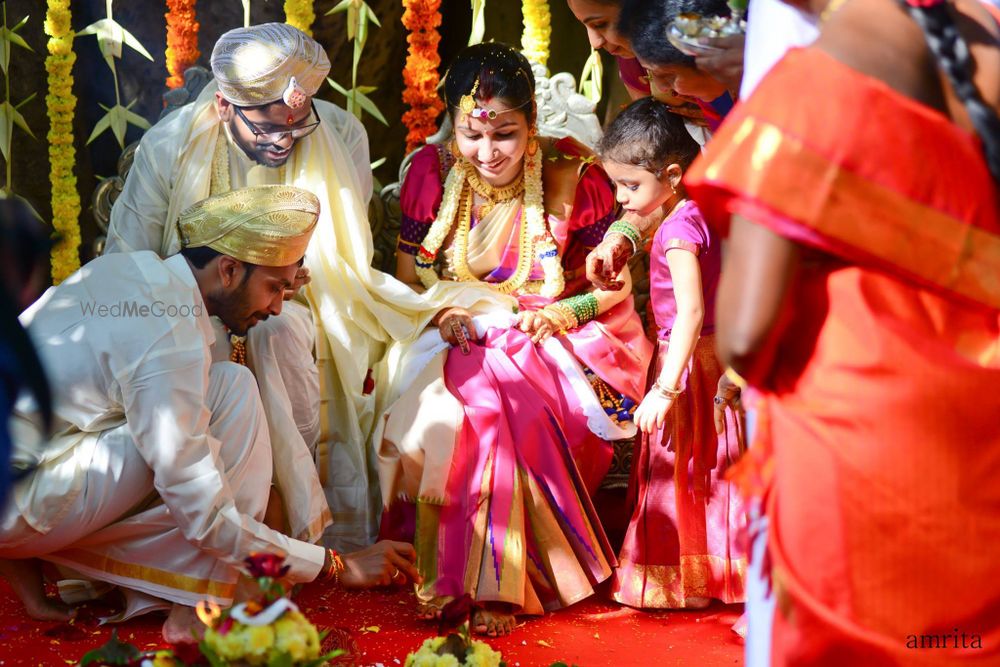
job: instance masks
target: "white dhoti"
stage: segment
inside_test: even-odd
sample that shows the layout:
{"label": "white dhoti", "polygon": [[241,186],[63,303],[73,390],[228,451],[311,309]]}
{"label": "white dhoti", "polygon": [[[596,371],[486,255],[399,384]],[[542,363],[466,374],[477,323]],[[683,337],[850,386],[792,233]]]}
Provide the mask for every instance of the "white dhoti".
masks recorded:
{"label": "white dhoti", "polygon": [[[136,448],[127,423],[101,432],[74,436],[79,442],[42,464],[14,487],[11,500],[0,516],[0,557],[11,559],[37,558],[61,565],[94,580],[106,582],[177,603],[192,605],[207,597],[224,606],[231,604],[238,574],[228,554],[215,553],[186,539],[169,511],[153,490],[153,474]],[[206,404],[212,413],[209,425],[215,455],[239,512],[261,521],[267,505],[272,472],[271,449],[265,420],[250,371],[229,361],[211,364]],[[68,482],[80,490],[74,500],[60,502]],[[39,508],[59,508],[39,522]],[[15,429],[32,428],[26,421],[15,420]],[[58,437],[51,446],[59,448]]]}
{"label": "white dhoti", "polygon": [[[283,306],[281,314],[260,322],[247,333],[247,363],[256,378],[267,421],[274,461],[273,481],[282,499],[290,537],[316,543],[330,521],[331,514],[323,488],[316,473],[315,451],[320,432],[320,398],[319,375],[314,356],[316,330],[309,308],[296,301],[286,301]],[[229,360],[232,349],[228,334],[219,319],[212,319],[217,341],[213,349],[213,361]]]}

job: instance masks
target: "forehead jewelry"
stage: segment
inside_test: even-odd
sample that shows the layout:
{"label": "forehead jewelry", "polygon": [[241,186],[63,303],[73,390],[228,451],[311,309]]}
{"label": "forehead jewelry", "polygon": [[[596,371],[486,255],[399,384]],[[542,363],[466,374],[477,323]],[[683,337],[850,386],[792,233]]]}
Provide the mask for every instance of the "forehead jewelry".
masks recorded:
{"label": "forehead jewelry", "polygon": [[478,90],[479,80],[478,75],[471,90],[470,94],[464,95],[460,98],[459,108],[465,116],[472,114],[476,117],[479,117],[479,114],[475,114],[476,111],[483,111],[478,109],[476,104],[475,95]]}

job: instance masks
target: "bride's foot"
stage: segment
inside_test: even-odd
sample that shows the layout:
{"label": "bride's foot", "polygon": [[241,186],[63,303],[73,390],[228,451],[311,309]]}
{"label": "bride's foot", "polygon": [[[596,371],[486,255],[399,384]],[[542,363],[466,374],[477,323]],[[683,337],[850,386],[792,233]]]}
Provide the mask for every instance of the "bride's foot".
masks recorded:
{"label": "bride's foot", "polygon": [[0,560],[0,573],[7,581],[24,606],[28,616],[36,620],[49,621],[69,621],[75,614],[75,609],[57,599],[47,597],[45,594],[40,560],[35,559],[26,559],[22,560]]}
{"label": "bride's foot", "polygon": [[472,626],[474,632],[491,637],[504,636],[510,634],[516,623],[514,615],[509,604],[501,603],[486,603],[483,607],[477,608],[473,615]]}
{"label": "bride's foot", "polygon": [[417,615],[420,620],[434,621],[440,618],[443,607],[454,599],[450,596],[440,596],[434,597],[427,601],[418,602]]}
{"label": "bride's foot", "polygon": [[687,597],[684,601],[684,608],[696,610],[704,609],[710,606],[711,602],[711,599],[707,597]]}
{"label": "bride's foot", "polygon": [[163,640],[173,645],[199,642],[204,636],[205,626],[197,616],[195,608],[174,603],[167,618],[162,629]]}

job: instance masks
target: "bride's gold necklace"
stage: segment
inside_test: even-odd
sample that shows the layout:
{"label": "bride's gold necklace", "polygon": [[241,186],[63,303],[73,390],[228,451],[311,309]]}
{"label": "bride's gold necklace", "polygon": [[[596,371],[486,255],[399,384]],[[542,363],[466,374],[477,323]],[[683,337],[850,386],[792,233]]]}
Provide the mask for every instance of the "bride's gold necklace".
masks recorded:
{"label": "bride's gold necklace", "polygon": [[475,169],[468,169],[467,180],[474,193],[486,201],[477,208],[477,219],[481,220],[489,214],[497,204],[514,199],[521,196],[525,190],[523,169],[515,181],[503,187],[496,187],[483,180]]}

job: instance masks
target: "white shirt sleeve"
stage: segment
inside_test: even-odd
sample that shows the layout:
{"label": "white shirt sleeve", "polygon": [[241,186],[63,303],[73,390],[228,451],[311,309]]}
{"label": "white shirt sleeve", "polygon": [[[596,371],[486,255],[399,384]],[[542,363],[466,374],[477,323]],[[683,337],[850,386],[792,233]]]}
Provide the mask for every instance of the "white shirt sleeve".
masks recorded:
{"label": "white shirt sleeve", "polygon": [[164,156],[156,156],[156,147],[148,141],[148,135],[139,145],[123,189],[112,207],[104,254],[148,250],[160,253],[163,240],[163,231],[169,203],[169,184],[167,180],[170,164],[159,164]]}
{"label": "white shirt sleeve", "polygon": [[294,582],[312,581],[322,569],[325,553],[322,547],[289,538],[269,528],[237,508],[219,456],[220,442],[209,434],[210,411],[206,405],[209,361],[204,350],[198,347],[179,349],[169,335],[151,344],[150,351],[137,367],[116,373],[122,392],[126,419],[138,450],[153,472],[154,485],[187,541],[236,567],[248,553],[259,551],[278,551],[288,554],[289,578]]}
{"label": "white shirt sleeve", "polygon": [[357,175],[361,190],[359,194],[364,203],[368,204],[372,195],[373,183],[369,143],[366,130],[361,122],[354,115],[338,107],[334,107],[335,130],[340,137],[351,157]]}

